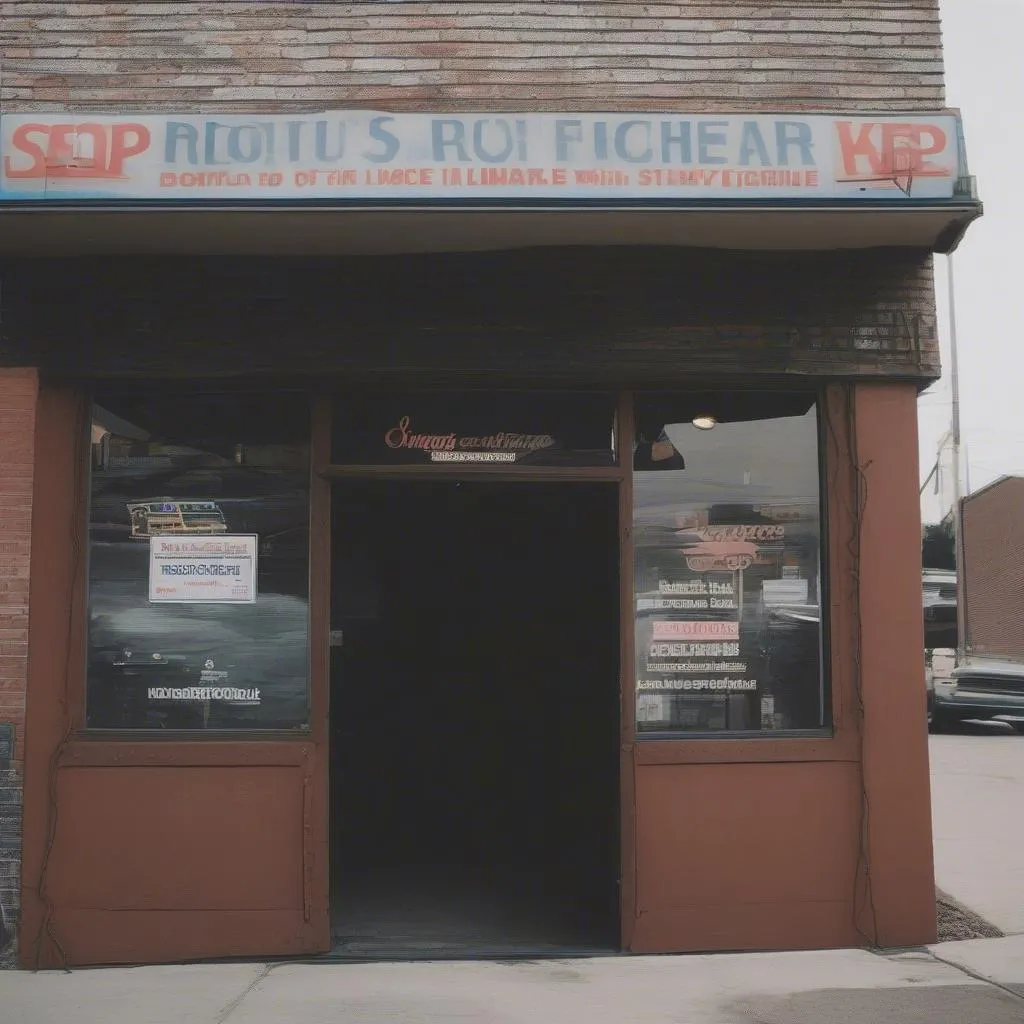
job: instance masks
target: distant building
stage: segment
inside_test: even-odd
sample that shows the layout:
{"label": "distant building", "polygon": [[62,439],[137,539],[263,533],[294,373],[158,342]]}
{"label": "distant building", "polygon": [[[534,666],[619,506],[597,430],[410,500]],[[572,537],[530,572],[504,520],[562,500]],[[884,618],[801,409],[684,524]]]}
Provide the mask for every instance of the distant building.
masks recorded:
{"label": "distant building", "polygon": [[964,499],[962,505],[962,578],[960,594],[963,603],[962,618],[965,636],[965,650],[968,655],[1024,660],[1024,477],[1005,476]]}

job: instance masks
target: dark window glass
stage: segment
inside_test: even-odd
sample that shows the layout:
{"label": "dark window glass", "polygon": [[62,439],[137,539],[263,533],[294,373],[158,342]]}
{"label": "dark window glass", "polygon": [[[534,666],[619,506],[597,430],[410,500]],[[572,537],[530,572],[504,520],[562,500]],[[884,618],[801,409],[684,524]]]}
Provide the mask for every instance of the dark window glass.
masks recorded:
{"label": "dark window glass", "polygon": [[90,492],[87,726],[110,729],[288,729],[304,727],[308,719],[309,404],[305,397],[216,394],[165,396],[104,394],[97,397],[92,419],[92,466]]}
{"label": "dark window glass", "polygon": [[637,725],[640,735],[756,732],[819,729],[829,724],[823,673],[821,614],[822,601],[818,423],[813,395],[713,393],[638,397],[634,481]]}
{"label": "dark window glass", "polygon": [[476,392],[452,394],[432,392],[374,397],[342,397],[336,400],[333,425],[332,461],[337,464],[395,465],[400,464],[433,464],[441,467],[452,464],[610,466],[616,462],[613,446],[615,399],[605,394],[563,393]]}

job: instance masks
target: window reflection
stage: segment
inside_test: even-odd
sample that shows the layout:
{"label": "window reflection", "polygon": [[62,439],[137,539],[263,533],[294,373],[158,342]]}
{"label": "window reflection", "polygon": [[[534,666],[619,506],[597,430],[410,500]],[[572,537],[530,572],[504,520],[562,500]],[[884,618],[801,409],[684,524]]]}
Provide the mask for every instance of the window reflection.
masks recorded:
{"label": "window reflection", "polygon": [[821,552],[818,423],[812,395],[712,393],[644,396],[637,400],[637,443],[634,466],[637,728],[641,734],[764,732],[821,728],[828,723],[821,655]]}
{"label": "window reflection", "polygon": [[205,394],[172,396],[102,395],[93,408],[89,535],[89,638],[86,712],[88,727],[120,729],[256,729],[301,727],[308,721],[308,406],[304,398]]}

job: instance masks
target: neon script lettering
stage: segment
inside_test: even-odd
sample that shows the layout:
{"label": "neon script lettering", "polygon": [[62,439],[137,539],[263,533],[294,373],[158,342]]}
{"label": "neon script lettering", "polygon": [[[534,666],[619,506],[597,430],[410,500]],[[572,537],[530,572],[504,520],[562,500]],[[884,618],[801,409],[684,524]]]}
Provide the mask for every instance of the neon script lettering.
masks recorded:
{"label": "neon script lettering", "polygon": [[403,416],[400,421],[398,426],[387,432],[385,436],[385,442],[388,447],[393,449],[406,448],[419,449],[431,451],[454,451],[456,446],[456,438],[454,434],[439,435],[421,434],[410,433],[410,420],[409,416]]}
{"label": "neon script lettering", "polygon": [[556,444],[555,438],[546,434],[538,435],[500,432],[486,437],[467,436],[459,437],[453,433],[443,434],[417,434],[410,431],[411,417],[403,416],[397,426],[386,432],[384,442],[390,449],[419,449],[433,452],[476,451],[497,451],[532,452],[549,448]]}

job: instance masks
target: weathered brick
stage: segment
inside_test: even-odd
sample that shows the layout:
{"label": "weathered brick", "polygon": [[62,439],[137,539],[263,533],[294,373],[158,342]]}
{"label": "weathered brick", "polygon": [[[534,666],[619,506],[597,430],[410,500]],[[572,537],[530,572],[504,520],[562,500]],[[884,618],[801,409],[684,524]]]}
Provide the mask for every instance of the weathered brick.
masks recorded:
{"label": "weathered brick", "polygon": [[37,388],[36,372],[22,369],[0,369],[0,724],[13,725],[16,739],[11,768],[0,765],[0,921],[6,923],[6,934],[0,934],[0,965],[7,965],[13,958],[14,929],[19,915],[21,772],[23,755],[27,676],[31,509],[34,448],[34,416]]}
{"label": "weathered brick", "polygon": [[465,3],[248,3],[237,0],[107,4],[0,0],[2,75],[0,96],[17,109],[157,109],[292,110],[323,106],[388,105],[399,111],[428,107],[513,109],[530,100],[537,109],[637,109],[646,106],[696,110],[935,109],[944,103],[937,0],[855,0],[848,2],[737,3],[730,0],[681,0],[675,3],[547,2],[540,0],[471,0]]}

